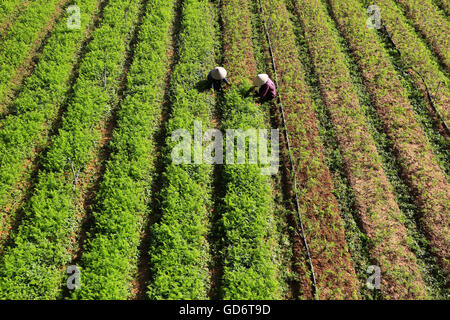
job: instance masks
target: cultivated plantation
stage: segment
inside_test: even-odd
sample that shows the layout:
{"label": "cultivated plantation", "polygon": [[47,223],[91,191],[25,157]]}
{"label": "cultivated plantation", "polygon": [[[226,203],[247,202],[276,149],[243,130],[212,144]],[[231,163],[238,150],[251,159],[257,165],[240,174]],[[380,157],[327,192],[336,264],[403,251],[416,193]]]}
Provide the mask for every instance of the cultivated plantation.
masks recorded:
{"label": "cultivated plantation", "polygon": [[[0,299],[120,299],[211,299],[240,300],[355,299],[450,299],[450,1],[441,0],[2,0],[0,7]],[[252,81],[257,74],[268,74],[277,87],[277,98],[264,103],[257,99]],[[213,90],[206,76],[216,65],[226,68],[228,83],[222,90]]]}

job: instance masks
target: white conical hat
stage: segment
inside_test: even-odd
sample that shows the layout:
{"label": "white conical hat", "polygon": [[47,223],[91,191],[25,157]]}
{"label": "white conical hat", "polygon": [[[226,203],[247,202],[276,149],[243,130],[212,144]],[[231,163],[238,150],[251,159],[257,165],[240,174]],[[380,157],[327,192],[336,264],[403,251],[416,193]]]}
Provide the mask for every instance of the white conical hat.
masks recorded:
{"label": "white conical hat", "polygon": [[215,80],[221,80],[225,79],[227,75],[227,71],[222,67],[216,67],[212,70],[211,75]]}
{"label": "white conical hat", "polygon": [[266,74],[259,74],[255,77],[254,81],[254,85],[257,86],[261,86],[267,83],[269,76]]}

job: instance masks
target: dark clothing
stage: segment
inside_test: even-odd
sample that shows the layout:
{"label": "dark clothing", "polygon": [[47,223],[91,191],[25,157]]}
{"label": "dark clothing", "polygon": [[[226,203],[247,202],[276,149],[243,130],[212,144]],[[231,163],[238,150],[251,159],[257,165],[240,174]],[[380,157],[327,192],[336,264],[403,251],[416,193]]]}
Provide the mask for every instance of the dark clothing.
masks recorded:
{"label": "dark clothing", "polygon": [[222,89],[222,82],[224,82],[227,84],[229,84],[228,80],[225,78],[222,80],[216,80],[212,77],[211,72],[208,75],[207,80],[210,88],[216,91],[221,91]]}
{"label": "dark clothing", "polygon": [[261,103],[274,99],[277,95],[275,86],[272,80],[270,79],[268,79],[267,83],[261,86],[259,92]]}

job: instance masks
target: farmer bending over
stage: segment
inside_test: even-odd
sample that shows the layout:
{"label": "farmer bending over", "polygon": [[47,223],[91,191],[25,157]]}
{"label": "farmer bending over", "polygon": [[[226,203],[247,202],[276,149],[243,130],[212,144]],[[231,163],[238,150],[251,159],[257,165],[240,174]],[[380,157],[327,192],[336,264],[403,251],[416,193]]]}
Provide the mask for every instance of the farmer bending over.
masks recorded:
{"label": "farmer bending over", "polygon": [[271,80],[267,74],[259,74],[255,77],[254,81],[254,85],[255,87],[259,87],[259,91],[257,94],[260,98],[260,103],[262,103],[273,100],[276,96],[277,95],[275,85],[272,80]]}
{"label": "farmer bending over", "polygon": [[210,88],[216,91],[221,91],[222,89],[222,82],[225,82],[226,84],[230,84],[229,83],[227,79],[226,80],[227,72],[223,67],[216,67],[210,71],[207,78]]}

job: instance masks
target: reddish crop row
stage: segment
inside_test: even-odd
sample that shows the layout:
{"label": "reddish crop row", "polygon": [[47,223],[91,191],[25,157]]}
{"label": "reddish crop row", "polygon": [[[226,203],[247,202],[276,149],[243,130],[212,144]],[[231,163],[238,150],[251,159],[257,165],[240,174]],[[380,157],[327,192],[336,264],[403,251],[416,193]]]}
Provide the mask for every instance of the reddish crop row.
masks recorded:
{"label": "reddish crop row", "polygon": [[45,33],[44,27],[49,24],[56,9],[62,6],[67,0],[37,0],[30,5],[14,24],[9,31],[0,48],[0,112],[3,112],[2,108],[12,85],[11,81],[20,67],[30,55],[30,50],[37,45]]}
{"label": "reddish crop row", "polygon": [[289,132],[298,183],[301,189],[300,209],[304,217],[305,231],[310,248],[312,260],[315,270],[320,299],[347,299],[359,297],[356,275],[346,243],[342,220],[340,216],[337,201],[333,194],[333,186],[330,174],[325,163],[311,98],[308,92],[304,77],[305,72],[299,60],[298,51],[295,45],[295,36],[284,1],[280,0],[275,0],[270,2],[263,1],[264,13],[266,20],[271,16],[269,25],[270,35],[277,72],[279,89],[286,114],[287,127]]}
{"label": "reddish crop row", "polygon": [[403,177],[415,195],[417,205],[422,209],[421,221],[433,249],[447,273],[450,273],[450,247],[448,215],[450,211],[450,187],[432,152],[423,132],[416,119],[412,107],[393,67],[377,36],[376,31],[368,29],[366,25],[367,16],[360,2],[356,0],[350,0],[345,3],[337,0],[329,0],[334,17],[349,45],[356,60],[379,116],[383,122],[386,133],[393,142],[393,147],[401,169]]}
{"label": "reddish crop row", "polygon": [[414,25],[424,36],[436,54],[442,61],[449,70],[450,68],[450,23],[446,17],[442,15],[442,14],[432,2],[432,0],[397,0],[404,8],[408,16],[412,21]]}
{"label": "reddish crop row", "polygon": [[173,20],[174,3],[163,0],[148,0],[146,14],[141,25],[133,62],[127,76],[128,87],[118,115],[117,126],[110,144],[111,156],[97,194],[96,203],[98,209],[93,213],[95,226],[82,257],[81,290],[74,291],[74,297],[82,299],[128,299],[131,294],[131,284],[136,272],[138,249],[144,216],[149,213],[148,207],[149,203],[148,189],[152,182],[152,175],[154,174],[155,146],[154,136],[161,111],[168,60],[167,53],[170,41],[170,27]]}
{"label": "reddish crop row", "polygon": [[[222,204],[220,210],[221,217],[219,223],[223,233],[223,250],[222,254],[223,272],[221,283],[221,298],[226,299],[275,299],[281,296],[277,267],[273,258],[273,246],[271,242],[273,229],[270,222],[272,213],[271,208],[272,199],[269,176],[263,175],[260,165],[247,163],[245,164],[225,164],[221,176],[224,186],[224,196],[220,200]],[[223,0],[222,5],[222,13],[224,29],[223,39],[225,67],[229,72],[233,87],[225,93],[221,121],[222,130],[233,129],[239,129],[243,130],[252,129],[256,130],[265,128],[264,117],[261,107],[254,102],[252,97],[245,96],[249,89],[248,78],[256,75],[256,65],[252,47],[250,13],[248,0]]]}

